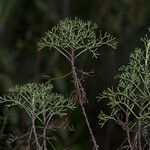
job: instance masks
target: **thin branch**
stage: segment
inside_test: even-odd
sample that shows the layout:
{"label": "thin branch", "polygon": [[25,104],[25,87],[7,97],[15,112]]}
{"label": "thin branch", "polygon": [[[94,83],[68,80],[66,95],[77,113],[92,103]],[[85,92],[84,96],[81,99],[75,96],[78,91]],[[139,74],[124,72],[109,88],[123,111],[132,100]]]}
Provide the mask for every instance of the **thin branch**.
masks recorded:
{"label": "thin branch", "polygon": [[84,116],[85,120],[91,136],[94,146],[95,150],[98,150],[98,146],[96,142],[96,140],[93,133],[90,125],[89,122],[87,115],[85,111],[85,109],[83,105],[83,99],[82,94],[80,90],[80,86],[81,86],[83,85],[79,85],[79,80],[77,76],[77,74],[75,70],[75,66],[74,63],[75,59],[74,55],[74,51],[72,48],[72,58],[71,56],[72,59],[71,60],[72,74],[74,82],[75,88],[77,90],[77,94],[79,102],[80,105]]}
{"label": "thin branch", "polygon": [[30,145],[32,136],[32,132],[33,130],[32,125],[29,133],[28,144],[28,149],[30,150]]}
{"label": "thin branch", "polygon": [[55,46],[54,47],[55,49],[59,51],[62,55],[68,59],[70,63],[71,60],[67,55],[58,48]]}

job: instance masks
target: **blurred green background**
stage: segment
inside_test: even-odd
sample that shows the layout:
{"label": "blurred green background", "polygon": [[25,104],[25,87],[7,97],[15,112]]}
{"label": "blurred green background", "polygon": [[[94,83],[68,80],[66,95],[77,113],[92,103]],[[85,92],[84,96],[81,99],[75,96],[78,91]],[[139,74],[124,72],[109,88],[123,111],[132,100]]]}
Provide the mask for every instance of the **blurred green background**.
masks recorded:
{"label": "blurred green background", "polygon": [[[0,0],[0,95],[4,94],[9,86],[16,84],[21,84],[29,82],[46,82],[46,80],[40,76],[44,74],[53,77],[59,77],[69,72],[71,68],[58,52],[49,53],[49,51],[43,51],[37,52],[37,43],[43,34],[60,20],[66,17],[74,17],[76,16],[84,20],[91,20],[97,23],[103,31],[107,31],[114,35],[118,42],[118,47],[116,51],[108,47],[103,47],[100,49],[101,55],[97,60],[91,59],[91,54],[84,54],[79,60],[77,66],[88,72],[94,69],[95,73],[94,77],[88,79],[83,83],[87,92],[87,96],[90,102],[90,103],[85,106],[90,122],[92,128],[100,148],[104,150],[114,150],[118,148],[121,143],[125,140],[124,132],[112,122],[107,123],[105,127],[101,129],[98,123],[97,116],[101,109],[105,112],[109,111],[105,102],[97,102],[96,96],[108,87],[111,86],[115,86],[118,82],[113,78],[118,72],[119,67],[128,63],[129,53],[141,45],[139,38],[145,34],[150,26],[150,0]],[[67,148],[73,150],[92,150],[92,142],[82,114],[80,108],[71,113],[71,121],[75,131],[69,131],[59,130],[54,133],[57,138],[53,143],[58,150],[67,150]],[[0,106],[0,149],[13,149],[13,146],[8,143],[6,139],[8,134],[22,134],[26,132],[28,124],[25,114],[19,109],[11,109],[9,110],[2,106]],[[57,91],[65,94],[69,94],[72,87],[71,77],[67,77],[53,82]],[[4,127],[3,129],[4,121],[7,121]]]}

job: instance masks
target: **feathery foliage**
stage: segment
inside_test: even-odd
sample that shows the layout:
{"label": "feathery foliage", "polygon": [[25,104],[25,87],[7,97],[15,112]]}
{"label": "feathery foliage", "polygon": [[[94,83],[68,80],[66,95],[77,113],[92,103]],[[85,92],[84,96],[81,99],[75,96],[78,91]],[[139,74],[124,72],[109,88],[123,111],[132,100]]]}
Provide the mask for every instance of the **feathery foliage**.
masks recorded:
{"label": "feathery foliage", "polygon": [[[99,96],[99,99],[107,99],[109,100],[108,105],[110,106],[111,110],[111,114],[106,114],[102,111],[99,116],[100,124],[102,127],[109,119],[113,120],[122,127],[125,131],[129,132],[133,130],[133,127],[137,132],[140,135],[141,131],[146,130],[150,125],[150,98],[149,100],[150,94],[150,39],[147,34],[142,40],[144,44],[144,49],[137,48],[130,56],[128,65],[121,68],[120,70],[122,73],[118,76],[119,82],[118,86],[116,90],[114,90],[110,88],[106,91],[105,90],[101,96]],[[133,149],[133,145],[131,141],[129,141],[130,147],[130,149]]]}
{"label": "feathery foliage", "polygon": [[36,118],[40,119],[40,121],[42,121],[39,117],[43,112],[47,113],[47,116],[51,116],[57,115],[61,117],[62,116],[66,115],[66,112],[70,109],[74,109],[74,103],[60,94],[52,93],[52,89],[53,87],[50,83],[49,85],[33,83],[29,83],[22,86],[18,85],[12,87],[8,90],[8,94],[6,94],[3,98],[1,97],[0,103],[6,103],[6,104],[8,107],[16,105],[24,109],[29,115],[30,116],[32,116],[32,113],[33,107],[35,112]]}
{"label": "feathery foliage", "polygon": [[[26,136],[28,135],[28,149],[32,149],[30,148],[35,146],[33,144],[35,143],[36,149],[42,150],[42,149],[46,150],[47,148],[47,129],[52,129],[61,127],[66,128],[68,127],[68,122],[67,124],[62,122],[63,126],[54,125],[53,123],[57,116],[60,120],[60,118],[67,115],[68,110],[71,110],[75,108],[75,106],[73,102],[63,96],[59,94],[53,93],[52,90],[53,86],[50,84],[45,84],[29,83],[22,86],[18,85],[14,86],[9,89],[7,94],[2,97],[0,97],[0,103],[2,103],[6,104],[6,106],[10,107],[14,106],[18,106],[22,108],[27,112],[30,117],[31,121],[31,127],[30,132],[27,133]],[[36,126],[36,120],[38,120],[42,123],[41,129],[43,129],[43,131],[42,136],[37,133]],[[35,142],[32,142],[33,136],[34,134],[34,138]],[[41,145],[40,139],[41,140],[42,137],[43,141]],[[49,125],[53,124],[53,126],[48,127],[50,126]]]}
{"label": "feathery foliage", "polygon": [[100,54],[97,52],[97,48],[105,44],[115,49],[117,44],[114,37],[110,35],[110,34],[106,32],[103,36],[100,30],[100,34],[97,38],[96,31],[98,29],[98,25],[90,21],[83,21],[76,17],[77,18],[72,19],[64,18],[66,19],[62,20],[55,26],[49,31],[48,31],[38,44],[39,50],[43,49],[45,47],[51,48],[55,48],[57,50],[62,54],[69,60],[71,61],[71,53],[70,49],[72,49],[76,50],[75,57],[76,58],[82,54],[83,53],[89,50],[92,53],[94,57],[98,57],[96,56]]}

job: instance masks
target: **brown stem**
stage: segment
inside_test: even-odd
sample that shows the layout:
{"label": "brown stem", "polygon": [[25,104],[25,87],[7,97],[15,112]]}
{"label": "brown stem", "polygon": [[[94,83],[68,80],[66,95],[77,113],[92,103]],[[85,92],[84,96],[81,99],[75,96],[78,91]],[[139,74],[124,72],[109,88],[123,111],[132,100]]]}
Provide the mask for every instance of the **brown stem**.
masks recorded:
{"label": "brown stem", "polygon": [[129,144],[130,150],[133,150],[132,144],[131,143],[130,134],[129,130],[126,130],[128,142]]}
{"label": "brown stem", "polygon": [[90,125],[85,109],[83,103],[84,100],[83,99],[84,97],[83,96],[84,88],[83,90],[82,85],[78,78],[75,68],[75,66],[74,61],[75,63],[74,54],[74,49],[72,49],[71,62],[72,71],[72,75],[74,82],[75,89],[77,93],[77,97],[82,110],[83,115],[84,115],[85,120],[90,133],[94,146],[94,149],[97,150],[98,150],[98,146],[96,142],[96,140],[93,133],[91,128]]}
{"label": "brown stem", "polygon": [[31,126],[31,129],[29,133],[28,144],[28,150],[30,150],[30,145],[32,134],[33,130]]}
{"label": "brown stem", "polygon": [[36,131],[35,122],[35,108],[33,104],[32,117],[32,125],[33,133],[35,138],[37,150],[42,150],[42,149],[39,143]]}
{"label": "brown stem", "polygon": [[46,125],[46,119],[45,115],[46,116],[44,111],[43,116],[44,122],[43,135],[43,146],[44,150],[47,150],[46,139],[46,129],[47,129],[45,125]]}
{"label": "brown stem", "polygon": [[137,139],[138,149],[141,150],[142,150],[141,139],[141,121],[139,121],[138,124],[138,132]]}
{"label": "brown stem", "polygon": [[[131,150],[133,150],[133,147],[131,142],[130,133],[130,127],[128,126],[129,120],[129,116],[130,114],[128,109],[127,108],[126,115],[126,121],[127,127],[126,128],[127,138],[130,149]],[[127,101],[127,105],[129,105],[129,101]]]}

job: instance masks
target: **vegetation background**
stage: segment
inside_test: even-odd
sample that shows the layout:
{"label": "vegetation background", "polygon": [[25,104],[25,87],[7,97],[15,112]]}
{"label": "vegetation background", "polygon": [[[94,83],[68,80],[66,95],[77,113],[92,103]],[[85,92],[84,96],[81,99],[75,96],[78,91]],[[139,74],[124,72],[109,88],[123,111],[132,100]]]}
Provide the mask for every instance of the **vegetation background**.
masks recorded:
{"label": "vegetation background", "polygon": [[[84,68],[84,71],[90,71],[94,69],[95,73],[94,77],[86,79],[84,83],[90,103],[85,106],[93,131],[100,146],[100,149],[109,150],[117,149],[125,138],[123,132],[111,122],[107,123],[104,128],[100,128],[97,117],[101,109],[105,112],[109,111],[105,102],[98,103],[96,97],[100,93],[108,87],[117,85],[117,81],[113,78],[118,72],[118,68],[123,65],[128,63],[129,53],[135,49],[133,48],[140,46],[139,39],[141,37],[147,32],[148,27],[150,27],[150,0],[0,0],[0,96],[4,93],[9,86],[16,84],[21,84],[33,81],[43,83],[48,80],[40,76],[44,74],[53,77],[59,77],[69,72],[70,67],[59,53],[55,51],[51,54],[47,51],[42,51],[37,53],[37,43],[43,34],[60,20],[66,17],[74,17],[76,16],[84,20],[91,20],[97,23],[103,31],[107,31],[116,36],[118,43],[118,50],[113,50],[108,47],[101,47],[101,55],[97,60],[93,59],[92,62],[89,58],[90,54],[86,54],[81,57],[78,66]],[[71,113],[71,120],[74,127],[75,131],[69,131],[59,130],[54,133],[57,138],[55,144],[58,150],[60,149],[69,147],[73,150],[92,150],[92,143],[82,114],[80,108]],[[28,123],[26,116],[21,110],[13,109],[8,110],[4,107],[0,105],[0,128],[1,136],[3,131],[4,136],[10,133],[25,133]],[[64,94],[69,93],[72,84],[69,77],[53,81],[55,85],[55,90]],[[0,144],[1,148],[4,147],[6,141],[0,136]],[[7,120],[4,132],[2,129],[3,121]]]}

